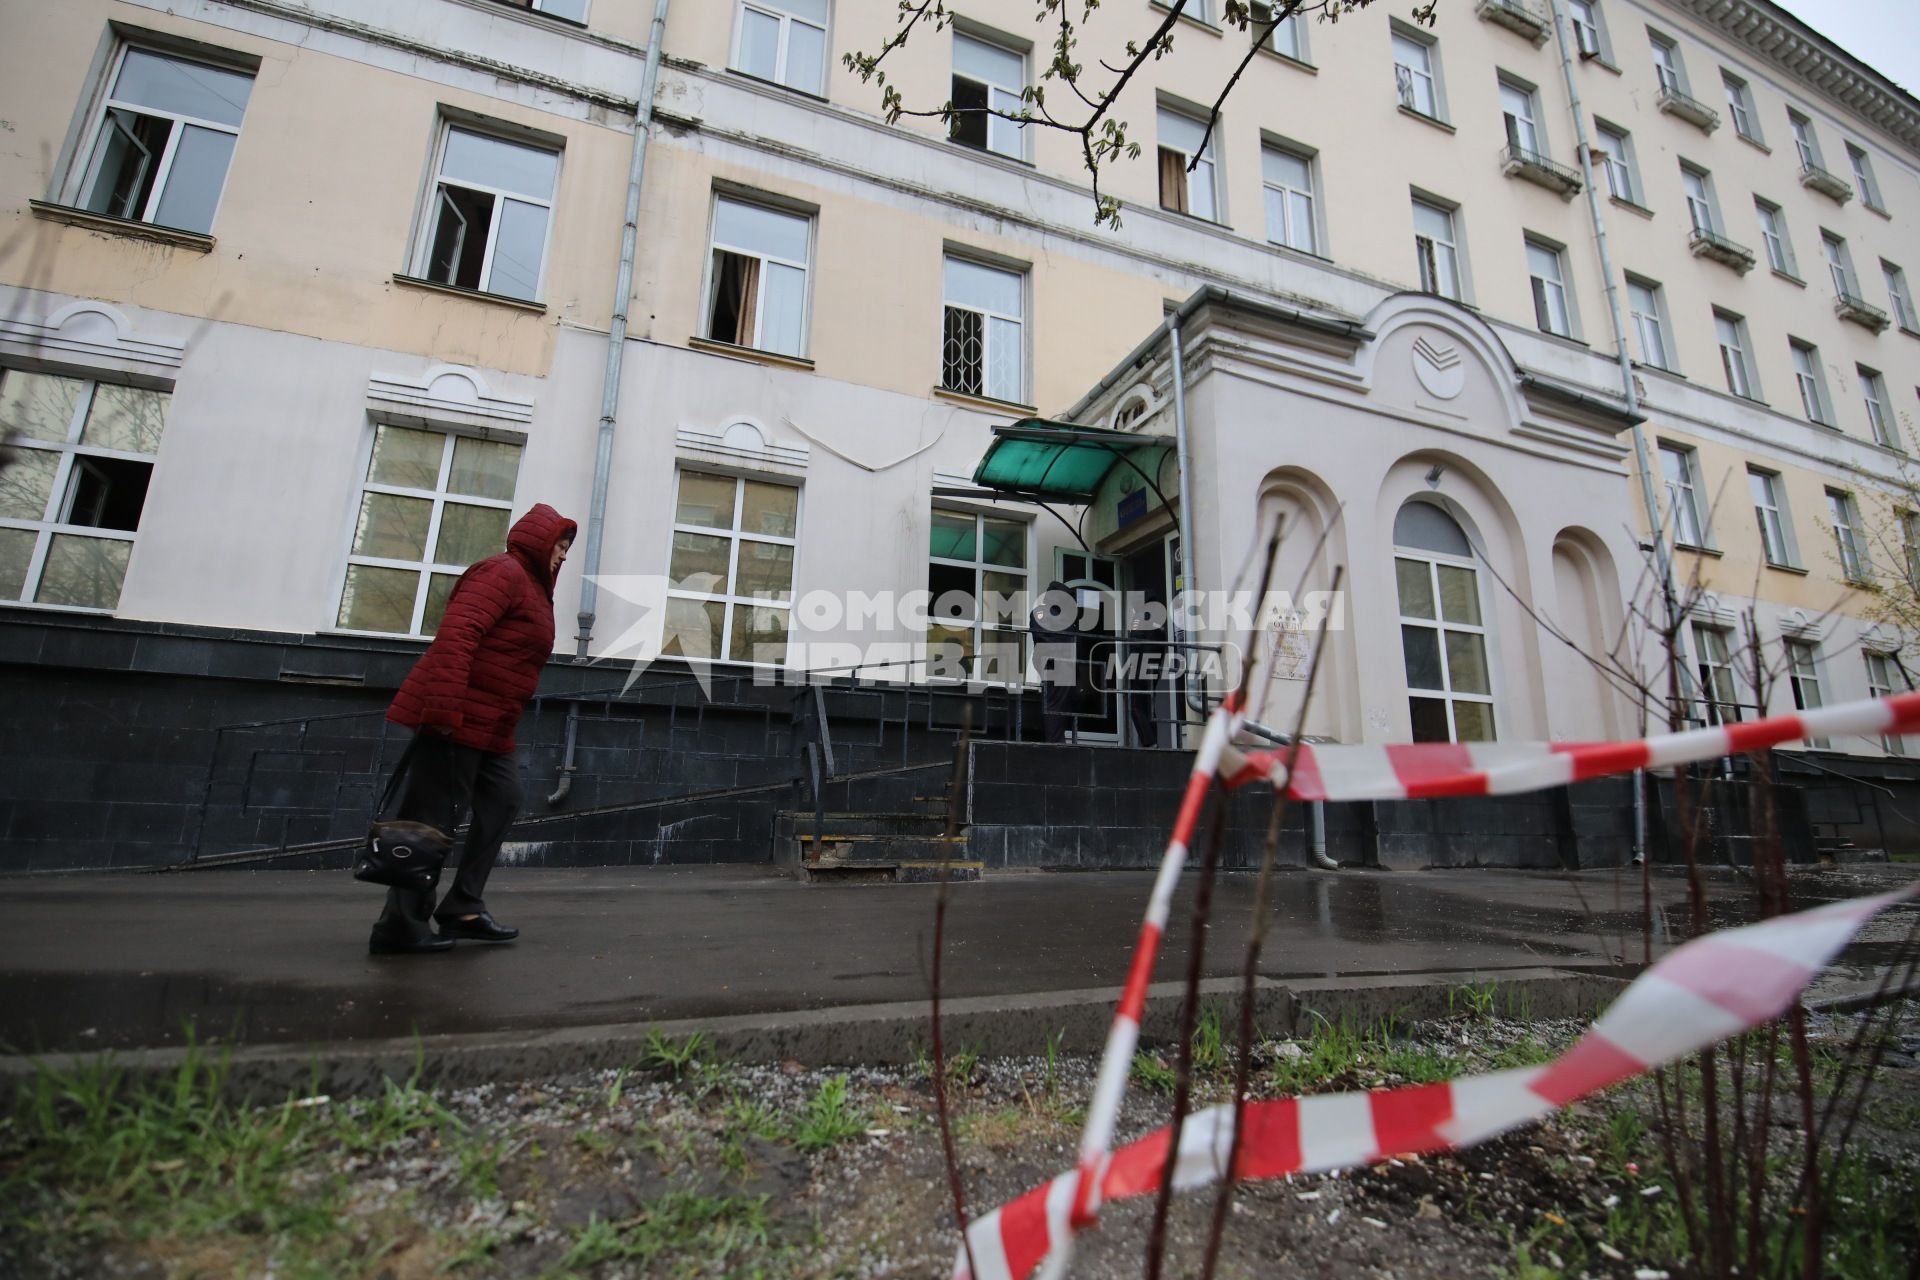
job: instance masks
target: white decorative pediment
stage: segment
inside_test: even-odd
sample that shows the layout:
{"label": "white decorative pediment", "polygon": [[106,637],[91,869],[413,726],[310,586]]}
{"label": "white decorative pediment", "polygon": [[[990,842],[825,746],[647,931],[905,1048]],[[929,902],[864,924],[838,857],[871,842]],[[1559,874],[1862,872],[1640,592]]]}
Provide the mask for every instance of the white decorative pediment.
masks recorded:
{"label": "white decorative pediment", "polygon": [[1809,615],[1806,610],[1797,607],[1787,611],[1780,619],[1780,629],[1784,636],[1817,644],[1824,638],[1829,628],[1829,618]]}
{"label": "white decorative pediment", "polygon": [[974,482],[971,474],[949,473],[936,470],[933,474],[933,482],[936,487],[961,488],[975,488]]}
{"label": "white decorative pediment", "polygon": [[1902,637],[1898,631],[1884,623],[1876,622],[1862,633],[1859,643],[1863,651],[1884,655],[1898,653],[1902,647]]}
{"label": "white decorative pediment", "polygon": [[804,475],[809,465],[810,451],[807,446],[779,444],[770,441],[766,430],[754,420],[740,417],[726,420],[718,431],[705,431],[689,426],[679,427],[676,437],[677,452],[683,457],[733,467],[766,471],[786,475]]}
{"label": "white decorative pediment", "polygon": [[1716,627],[1727,628],[1734,627],[1739,621],[1739,614],[1732,608],[1724,605],[1718,595],[1713,592],[1706,592],[1701,595],[1688,612],[1693,617]]}
{"label": "white decorative pediment", "polygon": [[171,380],[183,363],[185,342],[136,332],[124,314],[110,305],[90,300],[67,304],[42,320],[0,316],[0,342],[12,351],[47,363],[154,376]]}
{"label": "white decorative pediment", "polygon": [[509,427],[523,432],[532,423],[533,400],[492,395],[480,373],[462,366],[436,365],[418,379],[374,373],[369,380],[368,399],[370,409],[385,420],[443,426]]}

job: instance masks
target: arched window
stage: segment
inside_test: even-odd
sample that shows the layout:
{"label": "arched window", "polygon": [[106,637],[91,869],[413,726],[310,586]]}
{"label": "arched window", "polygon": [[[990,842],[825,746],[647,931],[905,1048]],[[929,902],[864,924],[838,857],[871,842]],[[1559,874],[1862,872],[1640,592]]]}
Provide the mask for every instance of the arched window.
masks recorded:
{"label": "arched window", "polygon": [[1471,546],[1458,524],[1436,505],[1415,499],[1401,507],[1394,525],[1395,566],[1404,659],[1414,742],[1493,741],[1496,735],[1486,632]]}
{"label": "arched window", "polygon": [[1143,397],[1133,396],[1115,412],[1112,422],[1113,429],[1127,429],[1144,417],[1148,408],[1147,402]]}

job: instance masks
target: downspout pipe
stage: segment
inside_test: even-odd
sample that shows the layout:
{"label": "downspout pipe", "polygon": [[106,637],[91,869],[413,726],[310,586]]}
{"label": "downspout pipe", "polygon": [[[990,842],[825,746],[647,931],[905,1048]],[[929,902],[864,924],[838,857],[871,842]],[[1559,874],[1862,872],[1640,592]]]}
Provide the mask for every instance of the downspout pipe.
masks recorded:
{"label": "downspout pipe", "polygon": [[[1191,460],[1185,398],[1181,322],[1186,309],[1184,305],[1167,318],[1167,329],[1170,340],[1180,507],[1178,517],[1181,545],[1180,564],[1182,591],[1190,601],[1198,587],[1194,564],[1191,487]],[[1196,698],[1190,669],[1183,677],[1186,707],[1204,717],[1207,711],[1203,697]]]}
{"label": "downspout pipe", "polygon": [[[1627,341],[1620,282],[1613,263],[1592,161],[1589,135],[1574,70],[1573,49],[1561,0],[1549,0],[1565,85],[1567,89],[1587,204],[1604,281],[1622,390],[1630,414],[1637,419],[1642,417]],[[1679,599],[1670,549],[1665,537],[1660,503],[1653,478],[1651,460],[1641,422],[1635,420],[1630,429],[1643,498],[1648,515],[1668,625],[1675,623]],[[1683,664],[1681,673],[1683,686],[1690,683]]]}
{"label": "downspout pipe", "polygon": [[636,114],[620,253],[613,300],[582,577],[576,657],[587,658],[597,615],[597,600],[611,462],[615,434],[637,242],[637,226],[655,96],[670,0],[656,0]]}
{"label": "downspout pipe", "polygon": [[1323,869],[1338,870],[1341,865],[1327,855],[1325,801],[1311,801],[1308,805],[1310,834],[1309,851],[1315,865]]}

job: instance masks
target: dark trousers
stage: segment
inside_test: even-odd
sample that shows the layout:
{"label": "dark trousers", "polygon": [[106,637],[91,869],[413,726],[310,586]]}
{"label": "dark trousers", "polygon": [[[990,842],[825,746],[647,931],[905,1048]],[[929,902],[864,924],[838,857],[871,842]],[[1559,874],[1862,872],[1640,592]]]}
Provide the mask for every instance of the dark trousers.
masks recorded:
{"label": "dark trousers", "polygon": [[523,802],[518,765],[511,755],[482,751],[428,733],[416,736],[403,789],[391,818],[429,823],[452,832],[463,809],[470,813],[470,826],[451,885],[436,907],[433,891],[389,889],[384,909],[374,929],[397,940],[431,936],[431,918],[447,919],[485,912],[484,890],[503,841]]}

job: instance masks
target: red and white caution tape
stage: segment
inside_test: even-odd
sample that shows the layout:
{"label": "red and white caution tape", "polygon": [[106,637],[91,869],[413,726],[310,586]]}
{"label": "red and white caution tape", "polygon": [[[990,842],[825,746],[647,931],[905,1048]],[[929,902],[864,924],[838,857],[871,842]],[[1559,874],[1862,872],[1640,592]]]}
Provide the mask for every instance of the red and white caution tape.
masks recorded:
{"label": "red and white caution tape", "polygon": [[1811,738],[1895,734],[1920,729],[1920,692],[1910,692],[1762,719],[1627,741],[1580,744],[1519,743],[1371,745],[1301,745],[1291,779],[1286,778],[1286,748],[1244,752],[1229,745],[1218,767],[1224,785],[1235,787],[1259,780],[1288,781],[1288,793],[1297,800],[1358,801],[1489,795],[1542,789],[1630,771],[1717,759]]}
{"label": "red and white caution tape", "polygon": [[[1544,1116],[1576,1099],[1668,1063],[1783,1014],[1868,918],[1920,892],[1918,884],[1879,897],[1836,903],[1695,939],[1667,955],[1632,983],[1568,1052],[1545,1066],[1497,1072],[1428,1085],[1247,1103],[1246,1128],[1234,1174],[1236,1181],[1325,1172],[1400,1156],[1467,1147]],[[1111,1154],[1090,1192],[1081,1191],[1081,1169],[1071,1170],[976,1220],[967,1231],[978,1274],[970,1278],[964,1250],[956,1265],[955,1280],[1025,1280],[1045,1257],[1066,1253],[1074,1233],[1092,1222],[1102,1203],[1156,1191],[1167,1160],[1170,1130],[1163,1127]],[[1197,1112],[1185,1122],[1174,1167],[1174,1186],[1187,1190],[1219,1181],[1231,1148],[1235,1109],[1229,1104]]]}
{"label": "red and white caution tape", "polygon": [[[1641,740],[1592,744],[1440,744],[1300,747],[1291,779],[1287,777],[1286,750],[1245,751],[1229,744],[1243,709],[1236,691],[1210,716],[1153,890],[1102,1059],[1074,1170],[977,1221],[969,1231],[984,1280],[1026,1276],[1046,1257],[1051,1275],[1063,1275],[1075,1232],[1092,1223],[1118,1169],[1133,1167],[1120,1159],[1152,1138],[1110,1155],[1145,1001],[1179,873],[1183,870],[1205,796],[1216,774],[1231,788],[1266,778],[1301,800],[1405,799],[1506,793],[1545,788],[1633,770],[1715,759],[1812,737],[1896,733],[1920,729],[1920,692]],[[1534,1072],[1496,1074],[1439,1087],[1473,1100],[1488,1115],[1499,1114],[1491,1096],[1503,1090],[1525,1096],[1515,1085]],[[1192,1140],[1202,1153],[1224,1150],[1218,1116],[1202,1125],[1203,1112],[1189,1120],[1182,1139],[1182,1170]],[[1354,1095],[1348,1110],[1367,1117],[1374,1107],[1365,1095]],[[1373,1130],[1346,1138],[1358,1161]],[[1471,1141],[1545,1112],[1526,1110]],[[1318,1118],[1332,1099],[1316,1099],[1311,1113]],[[1421,1115],[1431,1099],[1408,1103]],[[964,1250],[955,1276],[967,1275]],[[1250,1107],[1249,1144],[1257,1136]],[[1290,1102],[1261,1104],[1262,1109],[1294,1106]]]}

